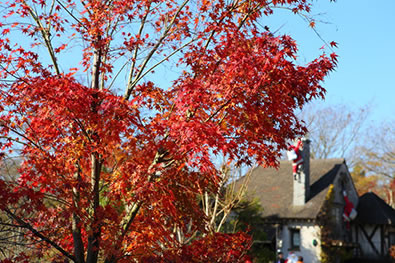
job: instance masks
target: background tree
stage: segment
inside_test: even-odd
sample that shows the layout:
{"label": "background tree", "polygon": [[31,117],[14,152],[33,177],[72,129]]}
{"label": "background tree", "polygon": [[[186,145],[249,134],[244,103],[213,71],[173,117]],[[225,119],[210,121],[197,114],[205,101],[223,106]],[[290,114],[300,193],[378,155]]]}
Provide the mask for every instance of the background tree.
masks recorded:
{"label": "background tree", "polygon": [[[276,165],[280,150],[285,149],[288,141],[304,134],[306,129],[293,112],[312,99],[325,96],[320,83],[336,64],[336,55],[323,55],[305,66],[296,64],[296,43],[287,35],[277,36],[261,27],[259,20],[271,14],[275,6],[286,6],[296,13],[309,12],[311,2],[306,0],[246,1],[168,1],[36,0],[17,0],[0,4],[3,15],[0,46],[0,115],[1,151],[8,154],[16,149],[23,155],[17,183],[0,180],[1,210],[12,220],[14,225],[25,230],[31,249],[37,249],[36,257],[53,262],[73,261],[78,263],[151,262],[160,261],[239,262],[243,257],[250,240],[243,234],[210,233],[201,219],[208,217],[197,203],[198,197],[206,192],[216,193],[221,181],[221,172],[215,164],[215,155],[225,156],[237,165],[257,163],[272,166]],[[186,244],[179,242],[174,231],[175,225],[185,233],[203,233]],[[173,81],[163,82],[157,80],[168,76],[170,66],[174,74]],[[29,260],[29,255],[21,253],[15,261]]]}
{"label": "background tree", "polygon": [[326,105],[322,102],[317,104],[311,104],[304,108],[299,117],[304,120],[308,129],[308,136],[312,142],[311,145],[311,158],[316,159],[339,158],[346,158],[348,165],[352,168],[358,160],[358,155],[356,150],[363,142],[364,128],[370,112],[370,106],[366,106],[362,108],[355,110],[346,105]]}
{"label": "background tree", "polygon": [[368,175],[367,171],[363,168],[361,163],[357,163],[359,164],[355,165],[351,173],[352,178],[357,191],[359,196],[360,196],[367,192],[373,192],[380,193],[380,177],[376,175]]}
{"label": "background tree", "polygon": [[369,172],[374,172],[375,174],[383,176],[391,179],[395,177],[395,131],[394,129],[395,121],[389,120],[389,121],[381,124],[370,127],[367,136],[367,143],[361,144],[359,148],[363,153],[360,158],[361,163],[363,163],[364,168]]}
{"label": "background tree", "polygon": [[394,126],[395,122],[392,120],[388,120],[387,122],[372,126],[368,129],[368,133],[366,136],[365,143],[358,148],[360,154],[359,159],[359,163],[369,176],[369,178],[377,178],[377,187],[373,190],[393,207],[395,207],[395,133]]}

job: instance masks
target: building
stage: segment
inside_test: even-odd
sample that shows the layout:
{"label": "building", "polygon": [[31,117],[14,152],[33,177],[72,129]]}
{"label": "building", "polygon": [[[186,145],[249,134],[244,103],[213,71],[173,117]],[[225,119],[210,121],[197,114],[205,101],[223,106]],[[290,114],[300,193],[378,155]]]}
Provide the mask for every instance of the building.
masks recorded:
{"label": "building", "polygon": [[[394,244],[393,226],[395,211],[372,192],[359,198],[347,166],[344,159],[309,160],[309,141],[305,141],[301,155],[303,159],[303,163],[296,174],[293,174],[293,161],[281,161],[278,169],[257,167],[252,170],[248,185],[247,197],[251,199],[258,199],[263,209],[262,216],[269,233],[273,233],[271,238],[276,251],[281,251],[285,255],[292,253],[303,256],[306,262],[341,262],[343,257],[379,259],[388,258],[388,250],[391,244]],[[358,216],[354,217],[356,211]]]}
{"label": "building", "polygon": [[359,203],[357,209],[358,213],[358,217],[354,220],[353,225],[354,234],[353,239],[355,242],[359,244],[359,248],[357,256],[366,259],[385,259],[388,255],[388,250],[390,246],[395,244],[395,216],[394,209],[387,204],[383,200],[373,193],[366,193],[359,198]]}

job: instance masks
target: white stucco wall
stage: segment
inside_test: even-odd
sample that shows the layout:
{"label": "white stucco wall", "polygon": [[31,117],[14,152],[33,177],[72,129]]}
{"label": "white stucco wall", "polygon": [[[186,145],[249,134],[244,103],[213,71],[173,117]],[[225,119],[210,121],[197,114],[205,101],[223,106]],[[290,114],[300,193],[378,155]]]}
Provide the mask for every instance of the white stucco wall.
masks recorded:
{"label": "white stucco wall", "polygon": [[[283,226],[280,233],[280,237],[282,241],[282,246],[281,250],[286,258],[290,252],[293,252],[294,254],[303,256],[304,262],[315,263],[319,263],[320,261],[321,248],[320,239],[320,228],[312,223],[307,223],[298,222],[296,223],[290,223]],[[300,229],[300,241],[301,243],[299,251],[294,251],[290,250],[291,240],[290,229],[294,228]],[[317,240],[318,243],[316,247],[313,244],[313,240]]]}

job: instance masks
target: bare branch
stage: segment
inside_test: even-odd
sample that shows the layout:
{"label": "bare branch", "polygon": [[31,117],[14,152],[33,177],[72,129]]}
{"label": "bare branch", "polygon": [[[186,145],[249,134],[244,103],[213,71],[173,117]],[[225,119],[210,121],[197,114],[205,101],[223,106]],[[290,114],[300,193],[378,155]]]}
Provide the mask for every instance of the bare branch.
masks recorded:
{"label": "bare branch", "polygon": [[143,73],[145,68],[152,57],[157,50],[168,35],[169,32],[173,26],[177,18],[182,10],[189,1],[190,0],[185,0],[181,5],[173,17],[171,21],[164,31],[162,35],[159,39],[155,45],[151,50],[140,67],[139,71],[133,80],[133,81],[129,82],[124,97],[127,101],[129,99],[131,92]]}
{"label": "bare branch", "polygon": [[45,27],[39,17],[32,8],[23,1],[23,2],[28,8],[30,16],[31,16],[36,23],[44,40],[46,46],[50,56],[57,75],[61,74],[52,44],[50,37],[50,26]]}

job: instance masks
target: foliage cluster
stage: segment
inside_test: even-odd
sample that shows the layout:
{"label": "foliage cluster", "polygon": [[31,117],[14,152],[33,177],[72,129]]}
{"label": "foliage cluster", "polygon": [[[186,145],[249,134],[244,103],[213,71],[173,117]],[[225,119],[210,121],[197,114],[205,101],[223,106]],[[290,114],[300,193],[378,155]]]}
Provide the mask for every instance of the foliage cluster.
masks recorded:
{"label": "foliage cluster", "polygon": [[[0,142],[2,159],[18,154],[22,160],[18,179],[14,181],[0,180],[0,209],[17,226],[27,232],[25,236],[36,256],[52,262],[105,263],[172,261],[223,262],[242,261],[250,240],[244,233],[226,234],[211,231],[207,227],[212,219],[202,210],[197,201],[205,192],[216,193],[221,181],[221,172],[215,162],[215,157],[224,156],[237,165],[257,163],[276,166],[280,150],[285,149],[288,141],[305,133],[306,129],[293,112],[313,99],[324,97],[323,80],[336,65],[336,54],[323,55],[304,66],[297,64],[297,45],[289,35],[276,35],[260,25],[261,20],[272,13],[275,7],[286,7],[297,13],[308,13],[312,1],[304,0],[234,0],[230,1],[124,0],[16,0],[0,4],[3,20],[0,24]],[[164,84],[155,81],[156,72],[167,72],[170,66],[176,68],[175,80]],[[22,253],[9,259],[15,261],[29,261],[29,256]]]}

